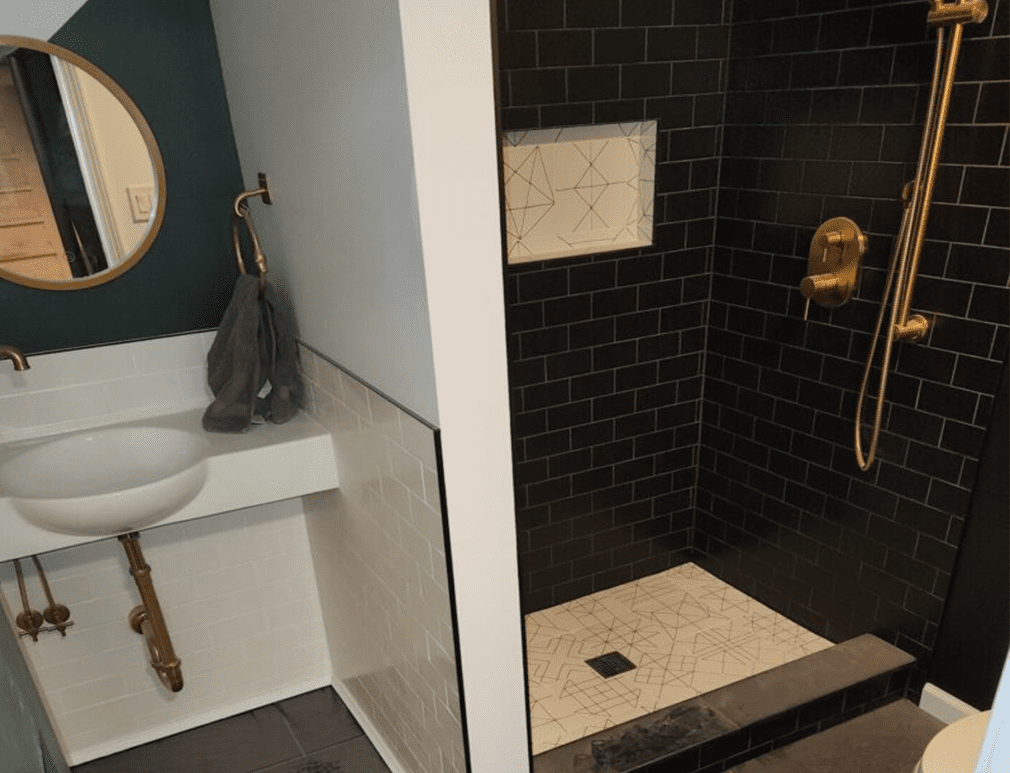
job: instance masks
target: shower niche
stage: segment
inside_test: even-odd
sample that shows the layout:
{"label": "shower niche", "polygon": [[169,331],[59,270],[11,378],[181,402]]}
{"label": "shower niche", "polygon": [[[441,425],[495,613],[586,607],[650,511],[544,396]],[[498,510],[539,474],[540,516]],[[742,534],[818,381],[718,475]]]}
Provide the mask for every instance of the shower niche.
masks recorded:
{"label": "shower niche", "polygon": [[641,247],[652,245],[657,121],[647,121],[510,132],[502,136],[502,156],[506,211],[507,255],[510,264]]}

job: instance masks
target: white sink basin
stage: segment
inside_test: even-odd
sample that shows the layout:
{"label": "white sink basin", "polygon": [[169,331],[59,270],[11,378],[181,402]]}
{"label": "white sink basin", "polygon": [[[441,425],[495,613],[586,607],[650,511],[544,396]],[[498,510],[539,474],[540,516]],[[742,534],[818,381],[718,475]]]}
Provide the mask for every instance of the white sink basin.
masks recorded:
{"label": "white sink basin", "polygon": [[0,456],[0,496],[7,497],[15,510],[31,523],[47,531],[70,535],[107,536],[132,531],[155,523],[182,509],[200,492],[206,482],[208,442],[201,434],[183,429],[160,426],[129,425],[104,427],[15,444],[5,448]]}

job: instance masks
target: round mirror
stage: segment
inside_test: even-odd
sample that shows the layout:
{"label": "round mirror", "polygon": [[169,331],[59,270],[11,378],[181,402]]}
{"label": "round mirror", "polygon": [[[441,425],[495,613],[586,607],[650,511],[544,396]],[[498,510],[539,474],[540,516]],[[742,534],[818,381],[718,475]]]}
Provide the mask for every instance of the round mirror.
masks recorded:
{"label": "round mirror", "polygon": [[102,71],[73,52],[50,43],[23,37],[0,36],[0,277],[26,286],[67,291],[106,282],[132,267],[150,247],[161,224],[165,206],[165,174],[161,156],[149,124],[124,90]]}

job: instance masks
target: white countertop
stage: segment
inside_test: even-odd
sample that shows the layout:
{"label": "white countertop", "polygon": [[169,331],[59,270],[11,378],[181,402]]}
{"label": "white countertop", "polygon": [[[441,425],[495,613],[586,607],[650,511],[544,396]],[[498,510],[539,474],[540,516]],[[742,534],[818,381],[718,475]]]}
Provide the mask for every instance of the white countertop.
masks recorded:
{"label": "white countertop", "polygon": [[[208,472],[206,483],[194,499],[177,512],[150,526],[150,528],[337,488],[338,480],[333,444],[329,432],[303,412],[285,424],[255,424],[247,432],[239,434],[207,433],[202,429],[201,420],[204,408],[177,413],[125,422],[117,426],[159,426],[183,429],[203,434],[209,445],[207,456]],[[46,531],[25,520],[0,493],[0,562],[107,538],[103,537],[68,535]]]}

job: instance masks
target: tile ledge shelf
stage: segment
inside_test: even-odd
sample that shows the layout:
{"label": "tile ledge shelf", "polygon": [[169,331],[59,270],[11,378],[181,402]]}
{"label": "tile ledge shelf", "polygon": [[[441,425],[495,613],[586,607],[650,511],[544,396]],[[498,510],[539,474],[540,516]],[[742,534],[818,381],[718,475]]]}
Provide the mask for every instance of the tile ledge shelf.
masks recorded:
{"label": "tile ledge shelf", "polygon": [[[248,432],[237,434],[205,433],[201,424],[204,407],[165,415],[121,423],[114,426],[156,426],[183,429],[203,434],[209,441],[207,481],[196,497],[180,510],[147,528],[152,528],[338,488],[337,466],[331,435],[323,426],[303,412],[285,424],[254,425]],[[0,545],[0,562],[109,538],[61,534],[47,531],[33,525],[16,512],[8,499],[0,494],[0,516],[5,538]]]}
{"label": "tile ledge shelf", "polygon": [[593,243],[580,246],[574,246],[570,249],[539,252],[527,254],[514,254],[509,257],[509,263],[513,265],[517,264],[564,258],[649,247],[653,244],[652,239],[641,239],[622,241],[615,241],[607,244]]}

